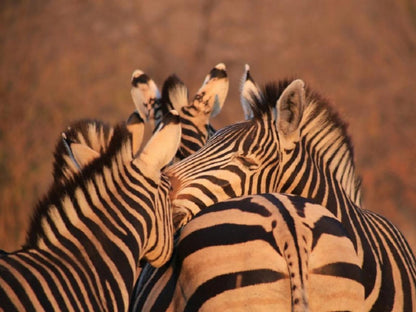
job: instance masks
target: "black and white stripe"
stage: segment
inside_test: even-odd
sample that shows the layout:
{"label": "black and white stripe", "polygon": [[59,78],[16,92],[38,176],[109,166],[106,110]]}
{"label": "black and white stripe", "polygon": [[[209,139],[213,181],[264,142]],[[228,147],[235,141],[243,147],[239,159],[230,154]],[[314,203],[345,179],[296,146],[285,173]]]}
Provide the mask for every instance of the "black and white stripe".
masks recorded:
{"label": "black and white stripe", "polygon": [[210,141],[198,152],[168,169],[167,173],[170,177],[173,185],[174,222],[179,226],[183,225],[201,210],[213,204],[233,197],[257,193],[274,192],[294,194],[307,198],[327,208],[345,227],[360,260],[360,265],[364,272],[365,301],[362,308],[366,311],[414,311],[416,307],[416,269],[415,258],[405,239],[396,227],[382,217],[361,208],[360,181],[355,172],[352,144],[346,132],[346,126],[339,117],[331,108],[326,100],[305,86],[304,82],[300,80],[291,81],[285,80],[275,84],[269,84],[260,92],[247,70],[245,75],[243,91],[245,109],[247,116],[252,118],[247,121],[230,126],[218,131]]}
{"label": "black and white stripe", "polygon": [[160,171],[173,157],[179,145],[180,137],[179,117],[176,113],[168,116],[138,156],[135,156],[143,134],[143,123],[115,126],[107,151],[87,165],[68,182],[55,184],[36,208],[26,241],[22,249],[0,257],[0,310],[9,311],[38,310],[54,311],[61,310],[90,311],[127,310],[132,289],[138,274],[137,269],[140,259],[145,259],[154,266],[160,266],[170,259],[173,247],[172,223],[170,201],[168,195],[170,184]]}
{"label": "black and white stripe", "polygon": [[[182,81],[175,75],[169,76],[164,83],[161,96],[156,84],[147,74],[140,70],[134,70],[131,80],[132,87],[131,92],[132,98],[140,118],[147,121],[155,132],[165,115],[169,114],[170,110],[175,109],[180,112],[182,129],[181,144],[175,159],[180,160],[200,149],[215,132],[214,128],[209,124],[209,119],[219,113],[224,102],[228,91],[228,80],[225,65],[221,63],[213,68],[206,78],[202,86],[190,104],[188,100],[188,90]],[[106,151],[112,136],[113,128],[108,124],[100,120],[92,119],[81,119],[70,124],[62,133],[55,148],[53,170],[54,183],[64,182],[70,179],[86,165]],[[80,163],[79,156],[86,163]],[[83,157],[84,154],[88,154],[90,158]],[[72,148],[68,149],[70,144]]]}
{"label": "black and white stripe", "polygon": [[136,311],[228,311],[232,310],[245,311],[333,311],[356,311],[361,309],[364,297],[363,278],[359,259],[344,227],[326,208],[315,204],[301,197],[278,194],[263,194],[234,199],[215,204],[197,214],[182,230],[171,261],[157,270],[149,266],[145,267],[139,279],[131,310]]}
{"label": "black and white stripe", "polygon": [[228,78],[225,65],[219,62],[210,72],[206,77],[202,85],[190,102],[188,98],[188,90],[184,83],[175,75],[169,76],[164,82],[161,95],[154,81],[146,74],[140,70],[134,70],[132,77],[132,87],[131,91],[133,100],[140,115],[156,127],[160,122],[165,114],[174,109],[178,111],[181,119],[182,133],[181,143],[176,156],[176,160],[180,160],[190,155],[200,149],[215,132],[214,128],[210,125],[210,119],[219,113],[225,101],[228,91]]}
{"label": "black and white stripe", "polygon": [[[53,172],[54,182],[59,182],[63,183],[69,180],[85,166],[94,159],[97,158],[107,150],[114,131],[113,127],[103,121],[91,119],[83,119],[72,123],[63,131],[56,145],[54,153],[54,157]],[[91,157],[90,159],[82,157],[86,153]],[[85,163],[81,163],[81,159],[86,162]]]}

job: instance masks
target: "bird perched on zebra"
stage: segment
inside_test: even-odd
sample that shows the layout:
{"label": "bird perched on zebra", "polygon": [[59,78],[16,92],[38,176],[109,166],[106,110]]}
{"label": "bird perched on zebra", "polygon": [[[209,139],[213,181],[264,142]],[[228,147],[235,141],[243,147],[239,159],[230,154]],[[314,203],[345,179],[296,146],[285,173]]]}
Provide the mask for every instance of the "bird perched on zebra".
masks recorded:
{"label": "bird perched on zebra", "polygon": [[325,99],[311,89],[301,80],[283,80],[260,89],[253,79],[247,65],[242,87],[242,102],[248,120],[221,129],[196,153],[166,170],[173,186],[172,194],[174,209],[174,222],[179,227],[185,224],[200,211],[218,202],[244,195],[274,192],[298,195],[327,208],[344,226],[358,256],[361,269],[364,273],[363,283],[365,300],[362,305],[364,311],[414,311],[416,307],[416,269],[415,258],[406,240],[397,228],[380,215],[362,208],[361,199],[361,184],[355,170],[352,144],[344,123]]}
{"label": "bird perched on zebra", "polygon": [[[173,230],[170,201],[168,194],[170,187],[168,179],[160,171],[174,156],[179,145],[181,132],[178,113],[173,112],[165,117],[158,130],[139,154],[137,154],[143,135],[143,121],[136,113],[127,125],[124,123],[115,127],[107,150],[63,183],[55,183],[36,207],[23,249],[0,256],[0,310],[9,311],[38,310],[114,311],[127,310],[132,289],[137,276],[137,269],[140,259],[145,259],[154,266],[161,266],[170,258],[173,246]],[[76,160],[82,163],[91,157],[84,153]]]}

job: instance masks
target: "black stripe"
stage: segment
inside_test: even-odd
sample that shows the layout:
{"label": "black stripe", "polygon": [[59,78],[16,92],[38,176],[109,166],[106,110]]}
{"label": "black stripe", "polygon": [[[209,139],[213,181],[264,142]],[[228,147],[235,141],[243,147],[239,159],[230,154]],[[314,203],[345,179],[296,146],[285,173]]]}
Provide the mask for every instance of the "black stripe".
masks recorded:
{"label": "black stripe", "polygon": [[[264,131],[262,127],[259,127],[257,123],[253,123],[253,125],[248,132],[242,132],[242,133],[244,137],[240,139],[242,143],[242,147],[243,151],[247,152],[251,148],[253,148],[253,146],[256,142],[257,137],[261,137],[261,135],[256,135],[257,130]],[[240,136],[240,134],[236,132],[235,137]]]}
{"label": "black stripe", "polygon": [[[138,291],[141,291],[141,296],[137,299],[136,297],[134,308],[132,311],[142,311],[142,307],[146,302],[149,293],[153,291],[155,283],[157,283],[162,276],[165,277],[165,272],[171,268],[172,270],[171,274],[166,284],[162,288],[159,295],[156,299],[154,304],[151,309],[151,311],[166,311],[172,300],[181,270],[182,266],[182,262],[178,261],[177,252],[177,248],[173,249],[173,254],[170,261],[160,268],[156,269],[152,268],[148,265],[144,268],[143,273],[144,275],[154,274],[150,280],[144,276],[142,283],[147,283],[146,289],[142,290],[138,289]],[[180,231],[175,233],[175,245],[176,245],[180,236]],[[154,273],[155,269],[157,271]]]}
{"label": "black stripe", "polygon": [[8,263],[13,266],[16,270],[20,272],[23,277],[34,291],[34,293],[38,299],[43,308],[47,311],[53,311],[53,307],[41,284],[30,268],[10,257],[8,259]]}
{"label": "black stripe", "polygon": [[[9,270],[4,267],[0,264],[0,268],[1,278],[4,284],[6,283],[14,290],[23,306],[29,311],[35,311],[33,304],[27,295],[25,290],[20,283],[16,278]],[[12,305],[9,300],[7,293],[0,287],[0,307],[5,308],[4,311],[11,311],[18,309]],[[9,262],[8,259],[4,259],[5,262]]]}
{"label": "black stripe", "polygon": [[230,183],[227,179],[222,179],[218,177],[214,176],[206,175],[204,175],[199,177],[201,179],[210,181],[213,184],[220,186],[227,195],[229,198],[233,198],[237,197]]}
{"label": "black stripe", "polygon": [[[155,285],[165,274],[170,267],[172,261],[168,261],[165,265],[157,269],[147,263],[144,266],[140,274],[133,291],[129,308],[129,311],[142,311],[144,303],[145,303],[150,293],[154,289]],[[160,309],[160,311],[166,310],[167,306],[165,309]],[[171,298],[165,301],[170,302]],[[166,285],[163,290],[167,289]]]}
{"label": "black stripe", "polygon": [[[172,269],[172,274],[160,293],[153,306],[151,311],[166,311],[172,301],[177,284],[178,286],[178,281],[182,265],[182,262],[179,262],[177,257],[174,255],[172,259],[169,264]],[[142,303],[145,303],[147,298],[143,297]],[[155,283],[159,280],[155,279]],[[153,286],[149,288],[153,288]],[[149,290],[152,291],[152,289]]]}
{"label": "black stripe", "polygon": [[[388,311],[392,311],[394,305],[395,293],[396,292],[394,282],[392,269],[391,262],[394,259],[390,259],[386,251],[388,248],[384,243],[379,234],[375,230],[375,235],[378,243],[381,248],[378,249],[381,253],[381,259],[378,260],[380,266],[381,272],[381,283],[377,299],[373,305],[372,308],[373,311],[380,311],[384,310]],[[377,223],[373,223],[372,226],[382,233],[384,232]],[[394,248],[389,249],[393,254],[397,261],[397,254]],[[388,242],[388,237],[385,237],[387,240]],[[397,264],[399,267],[400,269],[400,264]]]}
{"label": "black stripe", "polygon": [[[57,238],[60,244],[66,248],[72,254],[69,256],[62,251],[59,246],[54,246],[45,238],[45,242],[53,253],[69,262],[78,272],[81,280],[87,289],[91,286],[88,285],[87,278],[92,282],[92,289],[85,294],[80,294],[81,302],[87,297],[93,306],[101,306],[94,295],[99,293],[95,278],[93,274],[89,268],[89,264],[85,260],[84,256],[76,245],[69,239],[59,233],[54,223],[51,221],[49,216],[46,216],[52,230]],[[78,241],[83,243],[85,249],[88,249],[91,244],[84,234],[80,230],[76,229],[65,214],[62,214],[62,219],[71,235],[71,240],[74,236]],[[81,267],[85,270],[87,276],[85,276],[81,269],[73,262],[71,258],[75,258],[79,262]],[[107,292],[107,287],[105,287],[103,292]],[[108,292],[105,296],[109,296]]]}
{"label": "black stripe", "polygon": [[[71,231],[72,235],[78,238],[79,241],[83,243],[84,246],[89,258],[96,268],[99,280],[92,280],[101,283],[101,286],[104,291],[106,296],[109,296],[107,283],[109,283],[114,297],[117,302],[117,308],[120,309],[123,307],[123,303],[116,300],[122,298],[118,284],[122,281],[117,281],[114,276],[114,274],[103,258],[96,246],[82,231],[75,227]],[[74,201],[74,207],[81,222],[87,226],[92,232],[97,240],[101,242],[101,246],[108,257],[112,259],[115,264],[119,261],[126,263],[126,265],[118,267],[119,271],[124,283],[128,289],[134,283],[131,281],[125,280],[126,275],[133,277],[134,275],[127,263],[127,259],[124,254],[113,242],[108,239],[107,233],[103,232],[103,229],[90,219],[84,216],[77,201]],[[85,266],[86,270],[90,271],[89,266]]]}
{"label": "black stripe", "polygon": [[200,149],[203,145],[203,143],[202,142],[198,143],[194,142],[195,141],[186,140],[186,138],[182,136],[181,143],[181,150],[183,150],[185,146],[186,149],[190,150],[190,152],[187,152],[187,156],[186,157],[194,153]]}
{"label": "black stripe", "polygon": [[[294,194],[300,195],[301,193],[305,191],[305,186],[311,174],[313,174],[312,167],[311,159],[309,158],[305,158],[307,159],[302,160],[303,166],[305,169],[301,176],[303,177],[300,179],[295,187],[291,193]],[[301,168],[300,166],[299,170]]]}
{"label": "black stripe", "polygon": [[199,129],[192,121],[181,118],[182,130],[182,140],[184,136],[185,137],[191,137],[198,140],[201,144],[202,145],[204,144],[207,139],[207,135],[209,135],[207,127],[203,127],[205,128],[203,129],[207,131],[207,133],[204,132]]}
{"label": "black stripe", "polygon": [[[342,262],[334,262],[336,263],[331,263],[318,268],[313,269],[312,272],[314,274],[333,276],[345,278],[355,281],[362,284],[362,280],[364,275],[365,275],[365,271],[362,271],[360,267],[356,265],[350,263]],[[375,311],[380,311],[379,309]]]}
{"label": "black stripe", "polygon": [[226,78],[227,76],[227,74],[225,70],[214,67],[210,72],[210,79],[216,78],[220,79],[222,78]]}
{"label": "black stripe", "polygon": [[316,221],[312,229],[313,236],[313,240],[311,248],[312,252],[321,237],[321,235],[325,234],[334,236],[339,237],[347,237],[346,231],[345,230],[342,226],[342,225],[338,220],[331,217],[326,216],[322,216],[318,221]]}
{"label": "black stripe", "polygon": [[222,211],[233,209],[237,209],[244,212],[248,212],[260,215],[263,217],[270,217],[271,213],[268,209],[263,206],[265,205],[258,204],[252,201],[252,196],[248,197],[244,197],[240,199],[236,200],[230,200],[218,203],[209,207],[209,209],[203,209],[196,215],[198,216],[206,214],[215,213]]}
{"label": "black stripe", "polygon": [[245,287],[258,284],[263,284],[276,282],[287,277],[285,274],[267,269],[260,269],[256,270],[236,272],[217,276],[207,281],[198,287],[197,289],[187,302],[184,311],[196,311],[202,307],[205,302],[219,294],[228,290],[235,289],[237,281],[241,281],[241,287]]}
{"label": "black stripe", "polygon": [[[290,172],[289,169],[291,165],[292,167],[293,162],[297,161],[298,156],[300,153],[300,144],[296,144],[291,156],[289,160],[285,163],[281,169],[281,172],[286,173]],[[279,191],[283,192],[288,189],[291,185],[293,181],[293,173],[291,173],[290,177],[281,188]]]}
{"label": "black stripe", "polygon": [[[198,198],[192,195],[188,194],[184,195],[183,195],[176,197],[179,199],[185,199],[190,202],[194,203],[199,207],[205,207],[205,202],[202,201]],[[192,215],[192,213],[190,209],[186,209],[189,211],[190,211]],[[204,210],[203,208],[202,211]]]}
{"label": "black stripe", "polygon": [[137,77],[133,77],[132,81],[131,82],[132,86],[137,87],[137,86],[139,83],[143,84],[147,84],[150,79],[150,78],[147,74],[143,73]]}
{"label": "black stripe", "polygon": [[260,240],[270,244],[274,250],[275,248],[275,240],[272,233],[265,230],[262,226],[256,225],[245,225],[225,223],[226,224],[217,224],[206,228],[200,229],[190,234],[182,239],[177,247],[178,256],[180,261],[182,261],[191,254],[197,251],[210,246],[220,246],[237,244],[255,240]]}
{"label": "black stripe", "polygon": [[[82,284],[87,288],[88,288],[87,276],[85,276],[80,267],[74,262],[72,258],[76,258],[80,262],[82,267],[86,267],[86,263],[81,257],[79,253],[79,249],[74,246],[72,242],[61,236],[56,233],[56,228],[52,228],[55,234],[59,240],[60,244],[66,247],[72,253],[70,257],[59,248],[51,244],[48,239],[44,241],[47,247],[54,254],[48,253],[47,253],[49,260],[54,263],[62,269],[65,275],[69,280],[72,286],[76,296],[80,303],[83,310],[87,310],[88,309],[86,300],[89,300],[93,306],[98,304],[97,303],[95,298],[91,290],[86,293],[81,293],[80,286],[74,277],[72,271],[71,273],[67,267],[71,266],[70,267],[75,271],[76,271]],[[63,263],[63,259],[65,259],[66,263]],[[53,256],[53,254],[57,255],[57,257]],[[92,280],[93,286],[95,282]]]}
{"label": "black stripe", "polygon": [[[103,197],[104,194],[102,194],[95,178],[93,182],[95,189],[95,193],[99,200],[102,209],[104,209],[109,215],[112,220],[121,228],[128,233],[128,228],[122,221],[114,210],[109,204]],[[119,237],[125,238],[125,235],[117,228],[113,224],[113,222],[110,222],[104,214],[100,209],[94,209],[95,212],[100,219],[105,223],[107,227],[111,229],[110,231]],[[87,200],[91,207],[94,207],[94,205],[89,194],[88,193]],[[135,252],[138,247],[136,242],[133,248],[133,245],[129,246],[135,250]],[[130,220],[130,217],[126,220]],[[142,235],[144,233],[139,233]]]}
{"label": "black stripe", "polygon": [[187,116],[190,117],[194,117],[194,113],[193,115],[190,111],[191,109],[196,110],[194,106],[189,106],[187,107],[182,107],[181,110],[182,114]]}
{"label": "black stripe", "polygon": [[[355,210],[351,209],[350,214],[348,221],[344,221],[343,223],[349,233],[350,230],[352,230],[352,225],[354,225],[355,230],[357,233],[358,238],[361,242],[361,247],[363,251],[363,257],[362,270],[365,272],[364,277],[365,298],[368,298],[375,286],[376,277],[378,268],[377,267],[377,262],[375,254],[376,244],[373,239],[372,228],[373,228],[363,216],[363,215],[355,212]],[[343,213],[346,214],[345,210]],[[362,224],[358,221],[360,220]]]}
{"label": "black stripe", "polygon": [[[15,312],[13,311],[19,312],[17,308],[12,302],[9,297],[9,296],[1,286],[0,289],[0,310],[10,312]],[[28,309],[28,311],[33,311],[33,306],[31,310],[28,306],[25,306],[26,309]],[[1,272],[1,267],[0,270]]]}
{"label": "black stripe", "polygon": [[[288,168],[295,163],[297,165],[290,171],[282,171],[287,173],[290,172],[290,174],[289,178],[287,178],[285,183],[281,190],[281,192],[285,192],[286,191],[293,186],[294,186],[294,181],[300,176],[302,176],[301,180],[305,179],[307,177],[303,175],[304,174],[300,175],[300,172],[306,161],[305,159],[306,157],[306,153],[301,151],[300,143],[299,142],[296,146],[295,151],[299,150],[300,155],[296,158],[292,157],[290,161],[289,161],[287,165]],[[301,194],[295,192],[296,188],[293,188],[295,189],[289,193],[299,195]],[[296,189],[299,191],[303,191],[303,189]]]}
{"label": "black stripe", "polygon": [[[146,236],[142,222],[135,217],[130,211],[139,211],[144,220],[146,224],[146,229],[151,229],[153,224],[151,218],[148,213],[145,207],[154,207],[154,198],[152,202],[150,202],[149,197],[155,197],[154,195],[147,197],[144,196],[144,190],[142,184],[140,186],[143,191],[139,191],[142,194],[141,199],[147,198],[144,201],[144,207],[136,201],[136,199],[129,196],[128,191],[132,191],[133,189],[126,186],[129,182],[125,181],[123,177],[121,177],[121,181],[127,189],[123,190],[116,182],[116,191],[121,198],[121,203],[111,192],[110,196],[115,204],[115,208],[121,213],[126,221],[121,222],[121,219],[119,225],[121,225],[125,222],[129,222],[134,228],[141,238]],[[139,251],[139,247],[138,243],[128,227],[124,227],[128,235],[121,235],[122,239],[126,242],[130,249],[137,255]],[[134,190],[136,195],[138,191]]]}
{"label": "black stripe", "polygon": [[[57,262],[57,260],[50,252],[44,251],[39,250],[38,252],[44,256],[38,255],[40,254],[31,253],[32,257],[37,259],[38,261],[46,263],[46,258],[48,263],[48,267],[57,277],[64,290],[67,295],[72,307],[77,307],[77,304],[74,295],[70,290],[69,285],[65,282],[64,277],[66,277],[73,288],[73,291],[79,292],[79,287],[77,287],[74,279],[73,278],[72,274],[70,274],[67,268],[61,262]],[[56,268],[62,269],[64,275],[62,275],[60,271]]]}
{"label": "black stripe", "polygon": [[364,211],[364,213],[373,219],[378,219],[383,226],[385,235],[389,235],[388,242],[391,243],[395,242],[398,246],[393,247],[400,252],[400,257],[403,262],[403,268],[405,267],[409,269],[411,276],[413,273],[413,282],[416,282],[415,269],[414,262],[415,264],[415,259],[413,254],[407,242],[400,231],[392,224],[388,220],[381,216],[376,213],[369,211]]}
{"label": "black stripe", "polygon": [[[44,280],[48,285],[51,292],[52,296],[56,301],[58,305],[58,307],[53,307],[55,310],[59,307],[61,311],[65,309],[65,304],[60,292],[58,290],[57,284],[62,285],[64,289],[68,292],[68,289],[63,284],[60,280],[54,279],[44,267],[38,264],[30,258],[28,256],[25,252],[20,254],[20,259],[21,259],[29,266],[31,270],[36,271],[42,276]],[[36,289],[35,292],[37,291]]]}
{"label": "black stripe", "polygon": [[[123,205],[114,195],[112,190],[110,190],[106,180],[104,178],[105,191],[112,203],[118,210],[123,216],[136,230],[140,237],[144,237],[145,235],[144,231],[143,224],[132,215],[127,209],[123,209]],[[140,192],[132,188],[130,184],[134,184],[141,187],[142,190],[143,188],[141,183],[133,177],[126,172],[124,176],[120,173],[121,183],[125,186],[128,191],[136,196],[142,200],[147,207],[153,206],[153,203],[150,202],[148,197],[144,196],[144,192]],[[144,210],[136,201],[126,195],[121,188],[114,180],[114,175],[112,171],[111,177],[115,186],[115,190],[126,204],[130,207],[140,211],[143,215],[146,225],[147,229],[151,228],[151,222],[150,218],[147,213],[145,215]],[[130,241],[131,245],[134,250],[138,251],[138,243]],[[114,207],[108,207],[104,200],[102,204],[110,210],[114,210]],[[129,233],[129,229],[125,228],[126,232]],[[129,178],[129,181],[126,181],[125,179]],[[122,223],[120,221],[120,226]]]}
{"label": "black stripe", "polygon": [[[393,234],[395,227],[382,217],[377,215],[372,216],[379,218],[380,225],[383,226],[383,233],[385,240],[385,242],[388,246],[394,259],[393,259],[397,265],[400,272],[403,294],[404,299],[403,311],[411,311],[413,307],[412,306],[412,294],[410,293],[411,287],[410,281],[410,277],[406,270],[406,266],[407,266],[404,262],[403,256],[399,251],[404,252],[403,249],[397,248],[394,244],[401,240],[395,238]],[[406,292],[407,289],[410,292]]]}
{"label": "black stripe", "polygon": [[206,125],[206,129],[208,134],[208,138],[212,137],[216,132],[216,130],[211,124],[207,124],[209,125]]}

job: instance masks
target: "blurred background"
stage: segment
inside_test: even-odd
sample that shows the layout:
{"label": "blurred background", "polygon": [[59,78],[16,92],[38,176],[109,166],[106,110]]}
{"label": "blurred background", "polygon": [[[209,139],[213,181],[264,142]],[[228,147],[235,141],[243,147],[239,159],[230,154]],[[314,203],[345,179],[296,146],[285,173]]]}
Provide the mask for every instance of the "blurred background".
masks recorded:
{"label": "blurred background", "polygon": [[161,86],[168,74],[177,73],[194,94],[211,68],[219,62],[225,62],[230,78],[230,92],[222,112],[212,122],[218,128],[243,119],[239,101],[239,84],[245,62],[249,63],[255,80],[260,84],[286,77],[301,77],[315,90],[327,97],[348,125],[355,148],[356,167],[363,180],[365,207],[384,215],[400,228],[416,251],[416,95],[416,0],[372,0],[306,1],[274,0],[126,1],[57,1],[1,0],[0,5],[0,249],[13,250],[22,244],[34,205],[52,182],[52,153],[60,133],[70,121],[85,117],[98,118],[112,123],[124,120],[134,108],[130,95],[130,77],[134,69],[141,68]]}

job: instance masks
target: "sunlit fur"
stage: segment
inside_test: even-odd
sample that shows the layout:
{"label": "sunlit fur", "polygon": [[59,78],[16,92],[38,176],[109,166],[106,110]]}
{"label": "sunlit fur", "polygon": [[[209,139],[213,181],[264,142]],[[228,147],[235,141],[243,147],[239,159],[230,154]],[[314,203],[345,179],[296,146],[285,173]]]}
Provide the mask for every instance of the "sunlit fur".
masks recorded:
{"label": "sunlit fur", "polygon": [[[35,310],[58,311],[68,310],[81,311],[106,311],[127,310],[131,292],[138,274],[137,269],[140,259],[145,259],[153,265],[160,266],[170,259],[173,246],[172,221],[168,193],[170,186],[166,177],[160,174],[160,170],[174,155],[179,144],[180,131],[178,115],[166,120],[166,128],[154,135],[148,145],[154,140],[153,148],[162,144],[158,140],[172,142],[165,145],[166,152],[161,152],[160,147],[154,154],[144,155],[146,151],[135,157],[132,149],[134,134],[124,125],[115,127],[107,151],[64,184],[56,183],[39,203],[34,213],[25,244],[22,249],[0,257],[0,310],[9,311]],[[158,164],[158,168],[151,165]]]}
{"label": "sunlit fur", "polygon": [[[182,130],[181,144],[177,153],[176,160],[180,160],[200,149],[215,132],[209,121],[214,109],[216,115],[221,108],[228,92],[228,80],[225,65],[221,63],[214,67],[206,77],[199,93],[196,94],[192,103],[188,103],[188,90],[181,80],[175,75],[169,76],[164,83],[161,96],[155,82],[141,70],[134,71],[131,79],[133,101],[140,112],[143,120],[147,120],[156,130],[163,119],[175,105],[180,113]],[[82,169],[83,165],[76,162],[68,149],[68,144],[76,142],[84,145],[97,152],[97,157],[106,150],[111,139],[113,131],[112,126],[100,120],[83,119],[72,123],[68,126],[59,138],[55,148],[53,170],[54,183],[67,181]],[[215,101],[211,100],[219,93],[220,108],[215,107]],[[197,110],[197,106],[206,107],[205,111]]]}
{"label": "sunlit fur", "polygon": [[324,206],[343,223],[354,246],[365,274],[365,303],[362,308],[366,311],[400,310],[411,311],[416,310],[416,266],[414,256],[402,234],[388,221],[374,213],[361,209],[360,179],[356,176],[351,142],[346,133],[346,126],[333,111],[326,100],[307,87],[305,91],[305,103],[299,126],[291,136],[285,136],[278,131],[277,119],[279,115],[275,104],[291,81],[283,81],[268,86],[260,92],[261,96],[248,99],[253,105],[253,119],[222,129],[197,153],[168,169],[167,173],[171,177],[173,186],[174,221],[177,226],[183,225],[202,209],[215,203],[237,196],[268,192],[290,193],[302,196]]}
{"label": "sunlit fur", "polygon": [[200,88],[191,100],[188,99],[188,89],[178,76],[174,75],[169,76],[165,81],[162,88],[161,98],[156,101],[152,107],[152,111],[150,115],[154,117],[156,127],[167,112],[171,109],[175,109],[179,112],[181,120],[182,132],[181,144],[178,150],[175,161],[180,160],[192,154],[201,148],[206,142],[215,132],[215,130],[210,123],[210,118],[219,113],[225,101],[228,91],[228,78],[225,65],[221,63],[215,66],[206,77]]}
{"label": "sunlit fur", "polygon": [[64,182],[71,179],[75,174],[79,172],[82,168],[73,158],[70,152],[68,144],[73,143],[79,143],[88,147],[97,152],[98,155],[104,153],[107,149],[113,134],[113,127],[106,123],[98,120],[87,119],[83,119],[72,123],[68,126],[59,138],[55,148],[54,157],[53,172],[54,182]]}
{"label": "sunlit fur", "polygon": [[357,311],[361,309],[364,297],[364,289],[362,285],[362,275],[357,254],[342,224],[325,208],[301,197],[278,194],[265,194],[234,199],[218,203],[200,212],[184,227],[176,244],[172,260],[164,266],[156,270],[150,266],[146,266],[140,277],[131,307],[133,311],[307,311],[339,311]]}
{"label": "sunlit fur", "polygon": [[[172,195],[174,207],[174,222],[178,227],[186,223],[200,210],[217,202],[242,195],[270,192],[277,188],[280,156],[279,151],[279,141],[273,113],[269,106],[264,106],[264,115],[259,111],[254,112],[256,117],[251,120],[238,123],[221,129],[196,153],[167,169],[166,173],[170,176],[173,187]],[[273,94],[269,92],[264,95],[269,97],[266,101],[275,102],[280,94]],[[284,90],[278,90],[273,86],[269,86],[280,93]]]}

